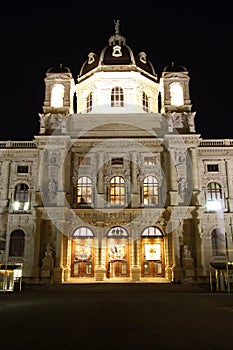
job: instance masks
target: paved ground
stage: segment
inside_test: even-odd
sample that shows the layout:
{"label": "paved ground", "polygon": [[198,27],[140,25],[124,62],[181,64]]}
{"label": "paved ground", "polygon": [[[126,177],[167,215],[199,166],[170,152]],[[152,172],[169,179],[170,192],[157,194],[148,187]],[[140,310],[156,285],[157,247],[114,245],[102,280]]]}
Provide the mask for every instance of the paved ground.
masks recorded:
{"label": "paved ground", "polygon": [[135,283],[125,284],[90,284],[86,284],[36,287],[18,292],[0,293],[0,348],[10,350],[31,350],[46,349],[67,350],[91,349],[146,350],[158,349],[201,350],[233,350],[233,294],[211,292],[195,287],[164,283],[153,284],[147,283],[139,284]]}

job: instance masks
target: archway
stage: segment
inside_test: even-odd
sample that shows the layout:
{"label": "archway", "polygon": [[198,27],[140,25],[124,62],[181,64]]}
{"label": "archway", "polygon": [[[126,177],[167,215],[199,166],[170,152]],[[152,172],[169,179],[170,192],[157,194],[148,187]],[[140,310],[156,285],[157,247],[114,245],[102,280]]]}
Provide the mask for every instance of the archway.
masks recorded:
{"label": "archway", "polygon": [[165,277],[164,260],[164,241],[163,234],[159,228],[152,226],[145,228],[141,235],[142,249],[141,248],[142,253],[141,258],[141,269],[143,277]]}
{"label": "archway", "polygon": [[89,228],[84,226],[85,227],[80,227],[75,230],[72,236],[72,248],[71,271],[71,277],[90,277],[94,276],[94,261],[93,246],[93,242],[94,234]]}
{"label": "archway", "polygon": [[110,229],[107,233],[107,255],[106,253],[107,259],[106,263],[107,265],[107,278],[122,277],[129,277],[129,241],[128,236],[129,238],[128,232],[122,227],[117,226]]}

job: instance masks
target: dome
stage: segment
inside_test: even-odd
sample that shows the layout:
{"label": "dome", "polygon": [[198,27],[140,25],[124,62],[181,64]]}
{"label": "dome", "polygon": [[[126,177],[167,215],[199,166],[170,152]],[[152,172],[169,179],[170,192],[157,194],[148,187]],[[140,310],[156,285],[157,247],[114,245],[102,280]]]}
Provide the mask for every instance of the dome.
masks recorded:
{"label": "dome", "polygon": [[175,65],[173,61],[172,64],[165,67],[163,71],[164,72],[187,72],[187,69],[183,66],[179,65]]}
{"label": "dome", "polygon": [[136,55],[128,45],[126,45],[126,41],[125,37],[120,34],[119,29],[119,20],[115,22],[115,34],[110,37],[109,40],[108,46],[106,46],[97,54],[90,52],[87,59],[82,66],[80,72],[78,76],[78,81],[83,80],[98,71],[112,71],[110,72],[119,71],[123,72],[128,71],[138,71],[143,75],[154,81],[157,81],[157,76],[153,66],[147,58],[146,54],[143,51]]}
{"label": "dome", "polygon": [[47,73],[71,73],[70,69],[67,67],[63,67],[62,63],[58,66],[60,67],[50,67],[47,71]]}

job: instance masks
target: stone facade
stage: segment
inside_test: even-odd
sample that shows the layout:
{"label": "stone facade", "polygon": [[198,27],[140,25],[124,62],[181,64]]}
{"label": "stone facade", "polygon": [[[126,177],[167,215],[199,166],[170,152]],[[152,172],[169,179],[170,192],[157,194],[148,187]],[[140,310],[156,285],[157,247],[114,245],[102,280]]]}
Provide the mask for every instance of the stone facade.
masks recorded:
{"label": "stone facade", "polygon": [[[76,86],[68,67],[51,68],[46,72],[44,110],[40,115],[40,131],[32,141],[0,141],[0,264],[23,263],[23,280],[28,281],[35,279],[56,283],[83,278],[90,278],[97,281],[121,279],[134,281],[163,279],[176,282],[207,281],[213,268],[225,272],[224,261],[233,261],[233,236],[232,229],[233,207],[233,140],[204,140],[195,131],[195,113],[191,109],[188,72],[184,67],[171,65],[165,68],[159,82],[152,66],[143,52],[137,58],[127,45],[124,37],[117,33],[110,38],[108,45],[99,56],[92,53],[81,69]],[[77,97],[77,106],[72,100],[75,93]],[[112,50],[112,58],[106,54]],[[178,90],[177,101],[173,98]]]}

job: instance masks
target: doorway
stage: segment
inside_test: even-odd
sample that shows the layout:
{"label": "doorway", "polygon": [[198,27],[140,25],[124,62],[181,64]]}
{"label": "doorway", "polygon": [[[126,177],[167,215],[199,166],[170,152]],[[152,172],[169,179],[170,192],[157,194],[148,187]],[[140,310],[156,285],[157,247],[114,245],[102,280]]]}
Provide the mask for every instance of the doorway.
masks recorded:
{"label": "doorway", "polygon": [[141,249],[141,269],[143,277],[165,277],[164,260],[164,240],[162,232],[158,228],[154,227],[150,227],[143,231],[141,240],[142,244]]}
{"label": "doorway", "polygon": [[110,278],[129,277],[129,243],[128,234],[126,230],[121,227],[113,227],[107,234],[107,263],[106,261],[107,267],[107,277]]}
{"label": "doorway", "polygon": [[73,277],[94,277],[94,262],[93,239],[93,234],[91,230],[86,227],[81,227],[76,230],[73,235],[72,248],[72,252],[71,275]]}

